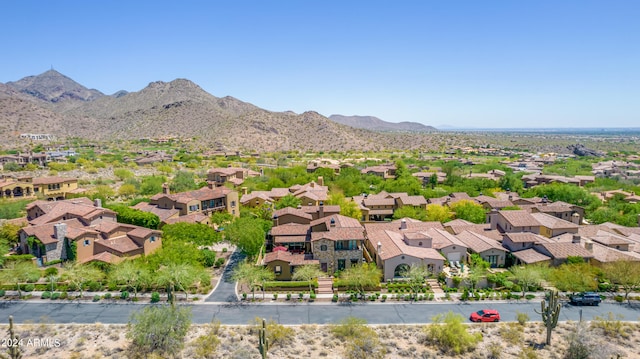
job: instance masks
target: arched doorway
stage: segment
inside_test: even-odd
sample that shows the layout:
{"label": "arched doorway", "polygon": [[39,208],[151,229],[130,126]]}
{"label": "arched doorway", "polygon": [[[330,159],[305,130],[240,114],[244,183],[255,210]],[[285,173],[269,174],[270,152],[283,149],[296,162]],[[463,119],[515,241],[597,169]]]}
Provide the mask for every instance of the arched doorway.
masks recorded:
{"label": "arched doorway", "polygon": [[404,273],[409,270],[410,266],[407,264],[404,263],[402,264],[397,265],[394,271],[394,277],[399,278],[404,277]]}
{"label": "arched doorway", "polygon": [[22,197],[23,195],[23,188],[21,187],[15,187],[13,191],[13,197]]}

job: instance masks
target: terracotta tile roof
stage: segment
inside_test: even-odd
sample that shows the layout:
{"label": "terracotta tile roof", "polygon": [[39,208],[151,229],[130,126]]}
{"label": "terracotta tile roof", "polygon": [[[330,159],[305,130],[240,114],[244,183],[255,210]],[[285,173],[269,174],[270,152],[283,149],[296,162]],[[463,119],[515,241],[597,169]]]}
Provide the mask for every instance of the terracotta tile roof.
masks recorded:
{"label": "terracotta tile roof", "polygon": [[[408,218],[404,218],[407,227],[407,231],[411,232],[422,231],[432,228],[444,229],[443,225],[439,222],[424,222]],[[391,222],[379,222],[365,223],[364,226],[367,233],[375,231],[383,230],[400,231],[401,223],[403,219],[399,219]]]}
{"label": "terracotta tile roof", "polygon": [[455,235],[466,231],[473,232],[500,242],[503,240],[503,235],[497,230],[491,230],[489,224],[471,224],[473,225],[451,227]]}
{"label": "terracotta tile roof", "polygon": [[228,167],[223,167],[221,168],[212,168],[207,171],[207,173],[212,174],[221,173],[219,174],[227,175],[231,175],[235,174],[239,171],[243,171],[245,169],[240,168]]}
{"label": "terracotta tile roof", "polygon": [[443,223],[443,225],[446,229],[448,227],[452,227],[467,226],[475,224],[466,220],[460,219],[456,219],[451,221]]}
{"label": "terracotta tile roof", "polygon": [[599,231],[604,231],[609,232],[615,234],[616,232],[615,230],[602,224],[600,225],[584,225],[579,227],[578,232],[581,236],[592,236],[596,235]]}
{"label": "terracotta tile roof", "polygon": [[446,247],[451,246],[458,246],[463,248],[467,248],[467,245],[455,236],[451,234],[443,229],[431,228],[423,232],[432,238],[432,247],[439,250]]}
{"label": "terracotta tile roof", "polygon": [[393,213],[393,209],[370,209],[369,211],[369,215],[392,215]]}
{"label": "terracotta tile roof", "polygon": [[137,227],[127,232],[127,236],[143,239],[151,235],[160,235],[161,233],[160,231],[156,231],[143,227]]}
{"label": "terracotta tile roof", "polygon": [[34,178],[33,180],[33,184],[36,185],[44,185],[62,183],[72,182],[76,182],[79,181],[75,178],[67,178],[54,176],[52,177],[44,177]]}
{"label": "terracotta tile roof", "polygon": [[274,236],[274,242],[277,243],[296,243],[307,242],[310,238],[309,236],[305,235],[295,236],[297,235],[288,235],[286,236]]}
{"label": "terracotta tile roof", "polygon": [[164,222],[170,218],[179,215],[180,211],[174,208],[168,209],[161,208],[156,205],[152,205],[146,202],[140,202],[132,207],[132,208],[146,212],[152,213],[158,216],[161,222]]}
{"label": "terracotta tile roof", "polygon": [[319,260],[315,260],[304,254],[294,254],[290,252],[286,251],[277,251],[273,252],[266,253],[262,263],[265,264],[278,260],[286,262],[293,266],[300,265],[315,264],[319,264]]}
{"label": "terracotta tile roof", "polygon": [[302,218],[307,219],[311,222],[312,216],[308,213],[304,211],[304,210],[291,207],[287,207],[280,209],[273,212],[272,218],[274,218],[281,217],[285,215],[293,215]]}
{"label": "terracotta tile roof", "polygon": [[82,223],[77,219],[71,219],[55,223],[47,223],[40,225],[34,225],[25,227],[21,229],[27,236],[34,236],[44,244],[50,244],[55,243],[59,240],[54,237],[54,228],[57,223],[67,223],[67,232],[65,236],[67,238],[73,239],[84,233],[98,233],[88,228],[84,227]]}
{"label": "terracotta tile roof", "polygon": [[86,198],[79,198],[81,199],[76,199],[48,202],[50,201],[37,201],[27,207],[27,211],[36,207],[40,208],[45,214],[37,218],[30,219],[30,223],[35,225],[58,221],[64,217],[78,217],[84,219],[85,221],[89,221],[101,215],[107,214],[116,215],[114,211],[101,207],[95,207],[92,201]]}
{"label": "terracotta tile roof", "polygon": [[198,212],[194,212],[187,215],[174,217],[162,221],[167,224],[184,223],[206,223],[209,219],[209,217],[203,214]]}
{"label": "terracotta tile roof", "polygon": [[234,190],[224,187],[216,187],[214,190],[208,187],[204,187],[197,190],[190,191],[186,192],[182,192],[174,194],[164,195],[166,197],[177,203],[186,203],[193,200],[203,201],[221,198],[225,197],[228,194]]}
{"label": "terracotta tile roof", "polygon": [[444,262],[444,257],[436,250],[432,248],[417,247],[408,245],[404,242],[402,234],[392,231],[383,230],[370,233],[367,240],[370,242],[371,247],[378,251],[378,243],[380,243],[381,250],[377,254],[383,261],[397,256],[404,255],[410,256],[423,259],[440,260]]}
{"label": "terracotta tile roof", "polygon": [[109,252],[105,251],[84,259],[84,260],[80,261],[80,263],[87,263],[93,261],[98,261],[111,264],[116,264],[122,261],[124,259]]}
{"label": "terracotta tile roof", "polygon": [[508,222],[514,227],[531,227],[540,226],[540,224],[528,211],[522,210],[510,210],[506,211],[499,211],[498,213]]}
{"label": "terracotta tile roof", "polygon": [[551,254],[554,259],[565,259],[571,256],[587,258],[592,258],[593,254],[589,251],[580,245],[575,243],[541,243],[536,245],[536,247],[542,247]]}
{"label": "terracotta tile roof", "polygon": [[417,196],[409,196],[405,194],[404,194],[398,198],[402,201],[403,205],[419,206],[423,206],[427,204],[427,199],[423,196],[415,195]]}
{"label": "terracotta tile roof", "polygon": [[640,261],[640,254],[632,251],[622,251],[597,243],[592,243],[592,250],[593,258],[599,262],[603,263],[607,263],[616,261],[620,260],[633,261]]}
{"label": "terracotta tile roof", "polygon": [[556,217],[545,213],[532,213],[531,216],[536,220],[543,226],[550,229],[578,229],[579,225]]}
{"label": "terracotta tile roof", "polygon": [[234,178],[228,179],[227,182],[229,182],[237,186],[237,185],[241,185],[244,181],[244,179],[239,178],[235,177]]}
{"label": "terracotta tile roof", "polygon": [[263,200],[264,201],[268,202],[272,202],[276,201],[271,197],[270,198],[270,193],[267,191],[254,191],[254,192],[247,194],[245,194],[241,197],[240,202],[244,205],[245,205],[251,201],[258,198]]}
{"label": "terracotta tile roof", "polygon": [[310,225],[302,224],[290,223],[272,227],[271,230],[271,236],[278,236],[303,235],[307,235],[310,229]]}
{"label": "terracotta tile roof", "polygon": [[544,243],[550,240],[545,237],[533,233],[525,232],[519,233],[505,233],[504,236],[509,238],[512,242],[517,243]]}
{"label": "terracotta tile roof", "polygon": [[[323,205],[323,209],[325,216],[333,214],[339,214],[340,212],[340,206],[338,205]],[[301,206],[301,208],[300,209],[306,213],[311,214],[319,213],[319,207],[321,206]]]}
{"label": "terracotta tile roof", "polygon": [[366,207],[377,206],[394,206],[396,201],[392,198],[371,198],[367,197],[369,198],[365,198],[362,202]]}
{"label": "terracotta tile roof", "polygon": [[337,214],[332,214],[334,215],[323,217],[324,218],[319,218],[311,222],[310,225],[313,227],[319,225],[317,224],[325,223],[327,228],[330,228],[332,219],[334,222],[335,228],[343,228],[348,227],[357,228],[362,230],[363,228],[359,221],[356,219]]}
{"label": "terracotta tile roof", "polygon": [[512,252],[513,257],[514,256],[524,263],[531,264],[551,260],[551,258],[533,249],[526,249],[520,251]]}
{"label": "terracotta tile roof", "polygon": [[593,236],[588,237],[594,241],[602,244],[607,246],[624,245],[629,245],[634,242],[622,236],[618,235],[605,231],[600,230]]}
{"label": "terracotta tile roof", "polygon": [[364,240],[365,236],[362,227],[358,228],[351,227],[349,228],[341,228],[334,227],[329,230],[330,231],[314,232],[311,233],[311,241],[316,241],[322,239],[327,239],[335,241],[342,240]]}
{"label": "terracotta tile roof", "polygon": [[455,236],[466,245],[466,246],[474,251],[474,252],[479,253],[492,249],[497,249],[502,251],[506,251],[499,242],[495,240],[473,232],[465,231]]}
{"label": "terracotta tile roof", "polygon": [[141,248],[130,238],[127,236],[120,236],[115,238],[107,239],[100,240],[95,242],[96,246],[98,244],[124,254]]}

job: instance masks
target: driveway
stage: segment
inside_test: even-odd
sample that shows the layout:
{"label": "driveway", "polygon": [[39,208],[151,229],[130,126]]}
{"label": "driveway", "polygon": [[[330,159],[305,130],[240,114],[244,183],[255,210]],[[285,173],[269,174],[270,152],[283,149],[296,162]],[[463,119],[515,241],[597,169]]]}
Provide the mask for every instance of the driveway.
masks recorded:
{"label": "driveway", "polygon": [[214,291],[203,301],[208,302],[214,302],[218,303],[225,302],[237,302],[238,300],[235,289],[236,284],[232,279],[233,272],[238,263],[242,261],[245,257],[238,248],[236,249],[229,258],[219,282]]}

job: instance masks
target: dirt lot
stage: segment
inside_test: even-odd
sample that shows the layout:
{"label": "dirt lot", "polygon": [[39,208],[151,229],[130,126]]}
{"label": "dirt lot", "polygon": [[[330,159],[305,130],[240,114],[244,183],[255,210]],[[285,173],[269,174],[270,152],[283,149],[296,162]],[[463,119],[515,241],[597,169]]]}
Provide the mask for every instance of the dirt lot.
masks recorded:
{"label": "dirt lot", "polygon": [[[492,358],[520,358],[565,358],[568,346],[567,339],[575,331],[576,323],[560,323],[554,332],[551,346],[544,347],[545,330],[540,323],[529,322],[523,327],[516,323],[469,324],[471,332],[482,332],[483,339],[473,352],[460,355],[443,354],[435,344],[428,342],[422,326],[411,326],[389,325],[373,327],[386,351],[386,358]],[[17,334],[24,340],[32,339],[29,346],[27,342],[22,346],[24,358],[128,358],[129,340],[125,338],[126,325],[104,325],[99,323],[91,325],[58,325],[50,323],[44,318],[38,323],[17,325]],[[270,358],[344,358],[345,343],[333,335],[328,326],[305,325],[291,327],[295,334],[290,340],[273,346],[268,353]],[[640,325],[612,320],[607,324],[605,329],[588,327],[583,336],[586,342],[603,355],[593,358],[609,358],[613,357],[634,358],[640,357]],[[221,326],[217,335],[221,343],[211,358],[259,358],[257,334],[248,326]],[[197,343],[196,338],[207,333],[207,325],[192,326],[186,339],[182,358],[196,358]],[[7,333],[5,324],[0,330]],[[34,342],[37,337],[41,343]]]}

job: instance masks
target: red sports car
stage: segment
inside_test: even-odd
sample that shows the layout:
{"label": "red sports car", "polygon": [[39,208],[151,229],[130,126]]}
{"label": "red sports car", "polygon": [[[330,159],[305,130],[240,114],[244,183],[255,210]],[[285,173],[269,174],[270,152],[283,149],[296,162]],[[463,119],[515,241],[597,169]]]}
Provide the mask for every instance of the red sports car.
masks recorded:
{"label": "red sports car", "polygon": [[498,311],[497,310],[489,309],[485,309],[472,313],[470,316],[470,320],[474,322],[498,322],[500,319],[500,315]]}

